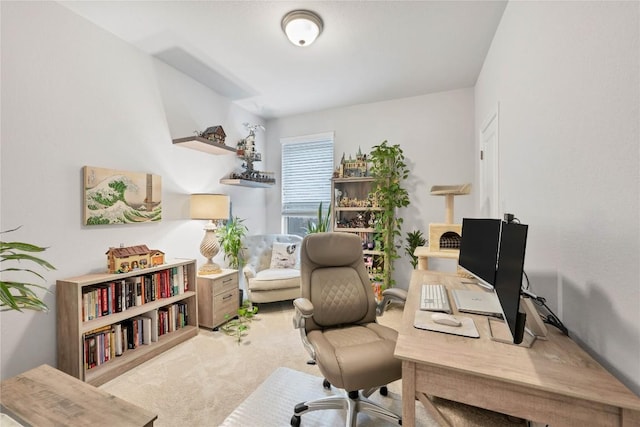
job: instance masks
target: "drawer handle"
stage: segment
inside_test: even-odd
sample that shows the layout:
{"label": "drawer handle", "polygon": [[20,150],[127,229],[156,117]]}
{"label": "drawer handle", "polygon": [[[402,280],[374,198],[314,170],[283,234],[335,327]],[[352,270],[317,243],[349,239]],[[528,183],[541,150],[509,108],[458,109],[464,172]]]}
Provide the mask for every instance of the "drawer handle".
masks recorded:
{"label": "drawer handle", "polygon": [[233,292],[232,294],[228,294],[228,295],[223,297],[223,300],[226,300],[232,297],[233,296]]}
{"label": "drawer handle", "polygon": [[230,278],[223,280],[223,283],[227,283],[233,280],[233,278]]}

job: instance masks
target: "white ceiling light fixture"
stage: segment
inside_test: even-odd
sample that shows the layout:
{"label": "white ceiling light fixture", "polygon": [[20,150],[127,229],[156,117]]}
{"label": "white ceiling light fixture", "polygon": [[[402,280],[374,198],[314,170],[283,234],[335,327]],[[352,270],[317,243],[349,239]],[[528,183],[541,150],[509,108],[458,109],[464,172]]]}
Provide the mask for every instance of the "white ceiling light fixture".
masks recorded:
{"label": "white ceiling light fixture", "polygon": [[294,45],[304,47],[311,45],[322,32],[323,28],[323,20],[315,13],[308,10],[295,10],[288,13],[283,17],[281,25],[283,30],[289,39]]}

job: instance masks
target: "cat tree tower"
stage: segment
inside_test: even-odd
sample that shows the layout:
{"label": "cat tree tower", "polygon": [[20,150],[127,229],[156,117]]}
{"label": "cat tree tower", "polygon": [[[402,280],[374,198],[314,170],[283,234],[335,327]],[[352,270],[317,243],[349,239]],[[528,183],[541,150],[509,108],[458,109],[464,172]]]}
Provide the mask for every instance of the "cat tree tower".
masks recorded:
{"label": "cat tree tower", "polygon": [[457,259],[459,254],[459,247],[462,230],[462,224],[453,224],[454,212],[454,196],[467,195],[471,192],[471,184],[463,184],[461,185],[442,185],[432,186],[430,193],[432,195],[445,197],[445,223],[433,223],[429,224],[429,247],[417,247],[414,253],[418,258],[418,269],[428,269],[428,258],[431,257]]}

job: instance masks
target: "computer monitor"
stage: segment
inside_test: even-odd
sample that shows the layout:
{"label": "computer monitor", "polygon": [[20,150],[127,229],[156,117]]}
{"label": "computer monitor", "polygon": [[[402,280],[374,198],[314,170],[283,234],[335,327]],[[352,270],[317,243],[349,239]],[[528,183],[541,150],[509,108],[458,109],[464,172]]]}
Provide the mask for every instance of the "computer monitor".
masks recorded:
{"label": "computer monitor", "polygon": [[459,260],[458,263],[461,268],[475,277],[487,288],[493,289],[494,285],[498,254],[501,224],[502,221],[498,219],[476,218],[463,218],[462,225],[462,234],[460,244]]}
{"label": "computer monitor", "polygon": [[528,228],[526,224],[512,223],[503,223],[502,227],[498,260],[494,288],[502,308],[504,320],[508,326],[512,336],[514,344],[519,344],[523,341],[525,327],[526,315],[519,312],[524,263]]}

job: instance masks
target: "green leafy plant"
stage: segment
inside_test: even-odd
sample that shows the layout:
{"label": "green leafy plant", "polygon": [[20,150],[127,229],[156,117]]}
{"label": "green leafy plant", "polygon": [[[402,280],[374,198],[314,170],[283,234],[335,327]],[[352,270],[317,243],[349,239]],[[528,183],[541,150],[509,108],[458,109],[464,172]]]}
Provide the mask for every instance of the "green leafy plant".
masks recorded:
{"label": "green leafy plant", "polygon": [[[230,320],[219,328],[227,335],[235,337],[238,345],[242,342],[242,337],[246,336],[250,323],[258,312],[258,307],[251,304],[251,301],[245,301],[242,306],[238,309],[236,318]],[[226,318],[230,317],[228,314]]]}
{"label": "green leafy plant", "polygon": [[321,202],[319,203],[317,222],[313,222],[313,221],[309,219],[307,227],[304,228],[307,234],[326,232],[330,231],[331,217],[331,205],[329,205],[326,215],[323,214],[323,203]]}
{"label": "green leafy plant", "polygon": [[410,262],[413,268],[416,269],[418,262],[418,257],[414,253],[416,248],[420,246],[424,246],[426,244],[426,240],[423,235],[422,231],[417,230],[407,233],[405,241],[406,241],[405,252],[410,258]]}
{"label": "green leafy plant", "polygon": [[243,250],[242,241],[249,229],[243,224],[243,220],[237,217],[234,217],[228,221],[224,227],[218,229],[217,233],[220,244],[224,252],[224,259],[228,261],[230,267],[236,269],[244,262],[243,258]]}
{"label": "green leafy plant", "polygon": [[408,168],[404,161],[404,154],[399,145],[391,145],[385,140],[380,144],[373,147],[369,157],[371,163],[370,172],[374,179],[372,191],[373,196],[381,210],[375,223],[376,235],[376,240],[380,242],[380,248],[384,255],[383,285],[384,289],[392,287],[396,282],[391,278],[394,267],[394,261],[399,258],[398,249],[402,245],[395,241],[401,237],[401,229],[403,222],[403,218],[396,215],[397,208],[408,206],[410,202],[408,192],[402,185],[403,181],[407,179],[409,172]]}
{"label": "green leafy plant", "polygon": [[[21,242],[8,242],[0,241],[0,261],[3,267],[0,271],[3,274],[3,278],[0,282],[0,311],[16,310],[21,312],[23,310],[48,311],[47,305],[38,297],[32,288],[38,288],[47,291],[43,286],[27,282],[17,281],[4,281],[4,274],[7,272],[21,272],[36,276],[44,281],[44,277],[37,272],[29,268],[17,267],[4,267],[5,263],[14,261],[20,262],[34,263],[48,270],[55,270],[55,267],[46,261],[30,254],[44,252],[47,248]],[[20,227],[6,231],[0,232],[2,234],[14,231]]]}

